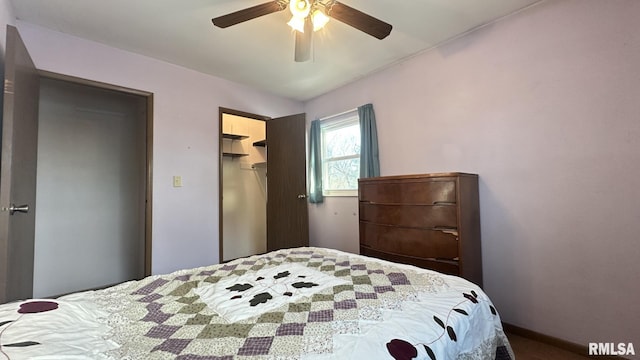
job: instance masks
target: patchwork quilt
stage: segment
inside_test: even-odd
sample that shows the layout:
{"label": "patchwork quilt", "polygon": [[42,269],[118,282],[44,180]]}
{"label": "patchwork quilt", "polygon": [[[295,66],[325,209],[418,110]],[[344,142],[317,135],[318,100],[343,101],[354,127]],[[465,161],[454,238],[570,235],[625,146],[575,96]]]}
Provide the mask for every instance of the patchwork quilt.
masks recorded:
{"label": "patchwork quilt", "polygon": [[375,359],[515,359],[502,329],[499,315],[489,299],[480,288],[464,279],[418,268],[328,249],[314,248],[296,248],[236,260],[228,263],[158,275],[101,290],[74,294],[51,300],[32,300],[0,305],[0,359],[173,359],[196,360],[266,359],[352,359],[357,357]]}

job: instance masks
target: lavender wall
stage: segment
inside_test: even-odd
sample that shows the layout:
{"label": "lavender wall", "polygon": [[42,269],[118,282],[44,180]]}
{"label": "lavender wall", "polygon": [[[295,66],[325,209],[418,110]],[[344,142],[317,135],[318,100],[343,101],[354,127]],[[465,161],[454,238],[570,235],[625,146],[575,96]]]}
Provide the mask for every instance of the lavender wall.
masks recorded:
{"label": "lavender wall", "polygon": [[[640,348],[640,260],[640,119],[640,0],[558,0],[545,2],[304,104],[309,119],[343,111],[371,101],[377,114],[382,175],[451,171],[479,173],[485,288],[508,323],[584,345],[590,342],[634,342]],[[323,205],[310,207],[312,245],[349,250],[357,249],[358,233],[356,217],[349,217],[340,230],[324,225],[341,214],[349,215],[357,208],[356,199],[330,199]]]}
{"label": "lavender wall", "polygon": [[4,59],[6,35],[6,25],[15,25],[15,18],[12,5],[9,0],[0,0],[0,60],[0,64],[4,64],[3,59]]}
{"label": "lavender wall", "polygon": [[[218,110],[219,106],[276,117],[302,112],[302,103],[254,90],[244,86],[167,63],[18,21],[18,28],[36,65],[40,69],[152,92],[154,96],[153,209],[153,230],[152,273],[163,273],[178,269],[217,263],[219,258],[218,213],[219,154],[218,135]],[[183,187],[172,188],[173,175],[182,175]]]}

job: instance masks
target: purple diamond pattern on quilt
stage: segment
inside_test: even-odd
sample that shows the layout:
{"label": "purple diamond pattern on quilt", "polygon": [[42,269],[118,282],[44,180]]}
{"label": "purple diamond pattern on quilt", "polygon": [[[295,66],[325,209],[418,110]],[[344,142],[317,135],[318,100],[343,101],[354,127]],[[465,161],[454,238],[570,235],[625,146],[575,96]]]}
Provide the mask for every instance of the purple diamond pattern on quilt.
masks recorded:
{"label": "purple diamond pattern on quilt", "polygon": [[306,324],[302,323],[284,323],[286,324],[281,324],[278,328],[276,332],[276,336],[297,335],[303,335]]}
{"label": "purple diamond pattern on quilt", "polygon": [[176,358],[176,360],[233,360],[233,356],[204,356],[189,354],[185,355],[181,355]]}
{"label": "purple diamond pattern on quilt", "polygon": [[357,300],[362,299],[376,299],[378,298],[376,293],[370,293],[356,292],[355,295]]}
{"label": "purple diamond pattern on quilt", "polygon": [[246,339],[243,345],[238,351],[238,355],[242,355],[246,356],[251,355],[265,355],[269,353],[269,350],[273,341],[273,337],[250,337]]}
{"label": "purple diamond pattern on quilt", "polygon": [[172,353],[176,355],[180,354],[191,342],[191,339],[168,339],[163,342],[152,349],[152,352],[159,351],[163,351]]}
{"label": "purple diamond pattern on quilt", "polygon": [[410,285],[410,283],[406,275],[402,273],[389,273],[387,276],[389,279],[392,285]]}
{"label": "purple diamond pattern on quilt", "polygon": [[147,305],[147,310],[148,312],[145,317],[140,320],[143,321],[154,322],[160,324],[161,324],[172,316],[161,311],[162,305],[154,302],[152,302]]}
{"label": "purple diamond pattern on quilt", "polygon": [[308,317],[308,322],[328,322],[333,321],[333,310],[318,310],[320,311],[315,311],[309,312]]}
{"label": "purple diamond pattern on quilt", "polygon": [[176,280],[183,281],[187,281],[191,278],[191,274],[184,274],[186,275],[181,275],[174,278]]}
{"label": "purple diamond pattern on quilt", "polygon": [[153,338],[165,339],[169,339],[179,328],[180,330],[180,326],[173,326],[163,325],[161,324],[150,329],[145,336]]}
{"label": "purple diamond pattern on quilt", "polygon": [[374,291],[377,293],[379,293],[392,292],[396,290],[391,286],[374,286]]}
{"label": "purple diamond pattern on quilt", "polygon": [[[170,282],[161,278],[155,279],[133,292],[141,309],[139,320],[146,321],[148,326],[143,332],[148,342],[147,351],[165,352],[155,357],[169,357],[184,360],[232,360],[237,357],[256,356],[295,357],[304,353],[303,340],[320,332],[323,336],[331,333],[331,322],[336,320],[345,321],[359,320],[361,306],[377,306],[381,299],[393,300],[413,287],[411,275],[406,275],[399,271],[388,271],[381,265],[346,257],[331,256],[320,251],[280,251],[256,260],[251,258],[218,265],[197,272],[172,277]],[[207,326],[217,329],[228,323],[208,309],[192,292],[193,287],[214,282],[241,272],[250,272],[263,268],[288,263],[296,263],[316,269],[326,274],[352,281],[352,283],[326,289],[309,299],[290,304],[291,311],[302,318],[293,323],[281,322],[283,318],[273,320],[257,317],[244,324],[248,326],[241,337],[235,337],[235,343],[221,352],[217,342],[227,338],[199,337],[195,340],[189,338],[189,334]],[[310,324],[321,325],[313,327],[314,334],[304,334],[311,328]],[[209,341],[216,350],[208,348]],[[281,349],[284,343],[288,349]]]}
{"label": "purple diamond pattern on quilt", "polygon": [[338,302],[334,302],[334,309],[340,309],[344,310],[353,309],[357,308],[357,302],[353,299],[349,299]]}
{"label": "purple diamond pattern on quilt", "polygon": [[162,298],[162,296],[156,293],[153,293],[138,300],[137,301],[150,303],[161,298]]}
{"label": "purple diamond pattern on quilt", "polygon": [[155,291],[158,288],[164,285],[170,281],[165,279],[159,278],[161,279],[157,279],[132,293],[132,295],[148,295]]}

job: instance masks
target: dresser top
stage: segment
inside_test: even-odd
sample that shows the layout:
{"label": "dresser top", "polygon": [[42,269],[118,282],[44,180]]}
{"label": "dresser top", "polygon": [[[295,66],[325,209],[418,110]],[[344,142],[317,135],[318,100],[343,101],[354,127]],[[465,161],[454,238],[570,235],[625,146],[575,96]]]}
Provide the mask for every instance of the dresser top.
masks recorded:
{"label": "dresser top", "polygon": [[444,172],[442,173],[414,174],[402,175],[386,176],[363,178],[358,179],[358,181],[376,181],[393,180],[416,179],[428,178],[445,177],[473,177],[477,178],[478,176],[477,174],[458,172]]}

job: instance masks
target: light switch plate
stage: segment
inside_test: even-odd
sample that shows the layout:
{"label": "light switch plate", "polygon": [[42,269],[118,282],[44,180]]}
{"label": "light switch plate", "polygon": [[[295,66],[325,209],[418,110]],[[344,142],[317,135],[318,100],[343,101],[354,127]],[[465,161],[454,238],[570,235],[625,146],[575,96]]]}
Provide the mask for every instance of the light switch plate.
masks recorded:
{"label": "light switch plate", "polygon": [[173,187],[181,187],[183,186],[182,181],[182,177],[180,176],[173,176]]}

